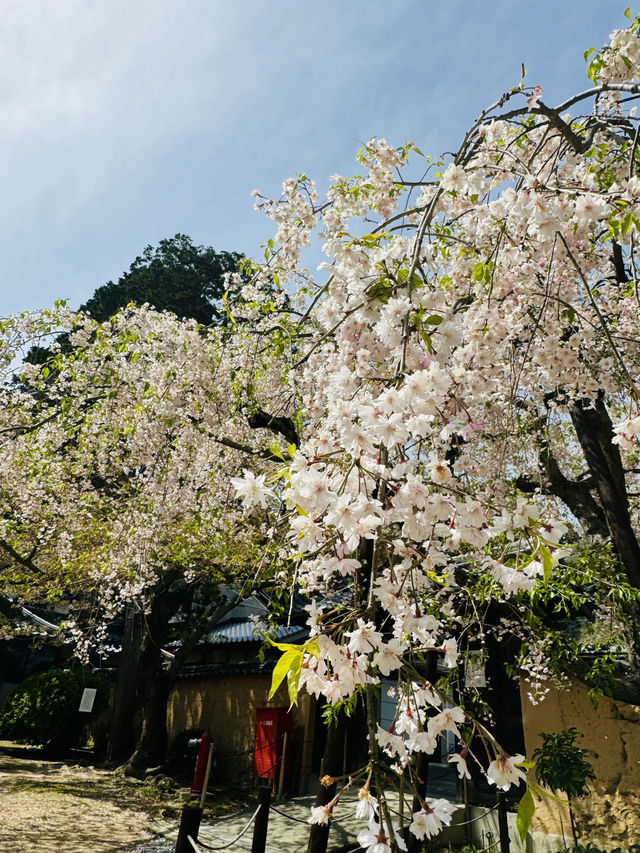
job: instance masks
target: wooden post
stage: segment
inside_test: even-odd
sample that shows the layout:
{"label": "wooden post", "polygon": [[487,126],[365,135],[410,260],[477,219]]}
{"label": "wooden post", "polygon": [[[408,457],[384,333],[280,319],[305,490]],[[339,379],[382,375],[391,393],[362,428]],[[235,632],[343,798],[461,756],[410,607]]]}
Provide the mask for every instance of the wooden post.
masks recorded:
{"label": "wooden post", "polygon": [[200,801],[200,809],[204,810],[205,803],[208,786],[213,754],[213,743],[210,741],[208,749],[208,755],[205,774],[203,782],[202,791]]}
{"label": "wooden post", "polygon": [[259,804],[260,808],[255,819],[251,853],[265,853],[269,816],[269,812],[271,793],[271,782],[268,780],[261,780],[262,784],[258,785],[258,790]]}
{"label": "wooden post", "polygon": [[189,835],[197,842],[199,828],[202,815],[202,809],[197,806],[183,806],[178,835],[176,842],[175,853],[193,853],[193,848],[188,838]]}
{"label": "wooden post", "polygon": [[285,731],[283,736],[283,740],[281,756],[279,777],[278,792],[278,798],[282,797],[285,769],[286,754],[288,733]]}
{"label": "wooden post", "polygon": [[506,802],[505,794],[503,792],[499,791],[497,795],[498,809],[498,820],[500,843],[500,853],[510,853],[510,841],[508,825]]}

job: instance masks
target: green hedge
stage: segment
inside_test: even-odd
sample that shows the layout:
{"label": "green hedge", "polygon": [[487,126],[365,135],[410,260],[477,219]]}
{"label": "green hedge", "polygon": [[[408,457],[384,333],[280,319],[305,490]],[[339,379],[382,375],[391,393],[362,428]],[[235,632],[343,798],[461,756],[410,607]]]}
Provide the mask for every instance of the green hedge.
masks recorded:
{"label": "green hedge", "polygon": [[[84,726],[108,705],[108,683],[105,678],[89,671],[78,668],[73,670],[53,669],[32,675],[19,685],[7,699],[0,711],[0,737],[24,743],[47,746],[60,752],[77,745]],[[91,714],[78,712],[78,708],[85,687],[94,687],[98,690]]]}

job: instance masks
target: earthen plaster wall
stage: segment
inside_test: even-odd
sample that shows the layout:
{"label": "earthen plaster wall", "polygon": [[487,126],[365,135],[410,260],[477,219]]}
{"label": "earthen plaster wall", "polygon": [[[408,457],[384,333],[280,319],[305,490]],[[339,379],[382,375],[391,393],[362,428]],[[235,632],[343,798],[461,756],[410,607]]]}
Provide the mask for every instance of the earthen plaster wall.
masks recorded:
{"label": "earthen plaster wall", "polygon": [[[169,743],[182,731],[190,729],[208,730],[211,734],[215,751],[215,773],[218,781],[245,782],[251,779],[256,709],[268,707],[289,707],[289,699],[285,688],[281,687],[271,701],[267,699],[272,677],[265,675],[234,676],[216,679],[188,680],[180,681],[169,697],[167,719]],[[301,692],[298,703],[292,710],[293,726],[297,731],[297,764],[302,777],[310,772],[310,749],[313,736],[313,711],[311,697]]]}
{"label": "earthen plaster wall", "polygon": [[[577,742],[580,747],[592,750],[593,755],[589,756],[596,778],[590,785],[591,795],[575,800],[574,809],[582,842],[591,841],[606,848],[625,847],[640,842],[640,707],[603,698],[594,706],[584,685],[576,682],[569,689],[560,691],[553,689],[541,703],[532,706],[526,695],[526,688],[521,690],[526,751],[528,759],[541,743],[540,733],[558,732],[574,726],[581,734]],[[532,830],[565,835],[570,841],[571,835],[568,809],[549,797],[543,803],[538,800]]]}

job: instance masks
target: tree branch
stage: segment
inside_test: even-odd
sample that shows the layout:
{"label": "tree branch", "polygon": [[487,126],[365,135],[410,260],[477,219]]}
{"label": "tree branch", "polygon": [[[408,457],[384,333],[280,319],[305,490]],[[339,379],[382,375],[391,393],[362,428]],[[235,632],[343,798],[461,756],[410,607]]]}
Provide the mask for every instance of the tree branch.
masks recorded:
{"label": "tree branch", "polygon": [[33,572],[34,573],[40,575],[44,574],[42,570],[33,562],[32,557],[24,557],[8,542],[4,539],[0,538],[0,547],[14,559],[17,563]]}
{"label": "tree branch", "polygon": [[289,443],[298,446],[300,441],[298,433],[291,418],[272,415],[258,408],[248,418],[248,423],[251,428],[264,428],[276,433],[282,434]]}
{"label": "tree branch", "polygon": [[640,590],[640,548],[630,518],[624,471],[618,447],[611,442],[614,436],[611,421],[601,396],[596,401],[582,400],[573,404],[570,412],[576,433],[595,483],[613,543],[623,563],[630,584]]}

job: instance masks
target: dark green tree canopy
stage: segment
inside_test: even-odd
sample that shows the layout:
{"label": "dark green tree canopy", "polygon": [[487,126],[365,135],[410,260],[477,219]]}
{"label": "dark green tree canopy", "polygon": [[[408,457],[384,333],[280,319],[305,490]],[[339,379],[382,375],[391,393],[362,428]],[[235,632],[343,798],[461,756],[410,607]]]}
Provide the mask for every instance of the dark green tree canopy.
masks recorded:
{"label": "dark green tree canopy", "polygon": [[216,252],[212,247],[196,246],[188,235],[176,234],[173,238],[161,240],[156,248],[149,244],[116,283],[111,281],[95,290],[95,294],[80,308],[99,321],[105,321],[117,311],[132,301],[139,305],[147,303],[159,311],[168,310],[179,316],[192,318],[205,325],[221,322],[222,318],[219,302],[225,290],[224,277],[225,272],[236,272],[243,255],[232,252]]}

